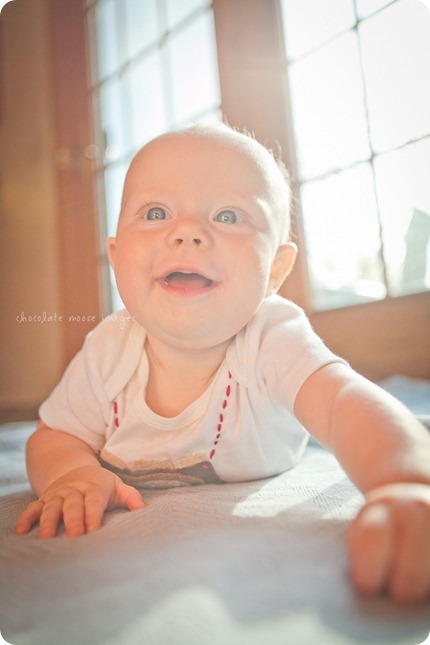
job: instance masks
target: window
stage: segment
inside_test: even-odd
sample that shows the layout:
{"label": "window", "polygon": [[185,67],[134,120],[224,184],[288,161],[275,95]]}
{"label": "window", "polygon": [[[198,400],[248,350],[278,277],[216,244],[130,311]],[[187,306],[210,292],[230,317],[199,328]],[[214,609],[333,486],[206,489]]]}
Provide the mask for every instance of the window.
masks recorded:
{"label": "window", "polygon": [[[101,209],[101,257],[102,267],[106,273],[107,259],[104,249],[106,236],[115,234],[125,173],[133,155],[144,143],[161,133],[189,121],[220,120],[221,116],[215,37],[211,3],[206,0],[87,0],[87,19],[92,62],[92,81],[91,92],[98,135],[97,178],[99,201],[106,206]],[[123,307],[116,289],[111,272],[108,288],[111,293],[112,309]]]}
{"label": "window", "polygon": [[299,197],[307,250],[313,309],[322,310],[430,289],[430,75],[430,12],[419,0],[282,0],[284,35]]}

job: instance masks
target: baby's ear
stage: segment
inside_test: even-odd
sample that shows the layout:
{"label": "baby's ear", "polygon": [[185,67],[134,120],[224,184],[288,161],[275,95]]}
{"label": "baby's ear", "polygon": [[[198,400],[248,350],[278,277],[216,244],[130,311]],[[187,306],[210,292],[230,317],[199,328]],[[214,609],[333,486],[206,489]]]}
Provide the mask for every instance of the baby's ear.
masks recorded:
{"label": "baby's ear", "polygon": [[107,245],[107,249],[109,261],[113,269],[115,268],[115,260],[116,242],[116,238],[114,237],[108,237],[106,245]]}
{"label": "baby's ear", "polygon": [[272,264],[268,287],[268,295],[277,292],[286,278],[292,270],[294,265],[298,250],[296,245],[291,242],[279,246]]}

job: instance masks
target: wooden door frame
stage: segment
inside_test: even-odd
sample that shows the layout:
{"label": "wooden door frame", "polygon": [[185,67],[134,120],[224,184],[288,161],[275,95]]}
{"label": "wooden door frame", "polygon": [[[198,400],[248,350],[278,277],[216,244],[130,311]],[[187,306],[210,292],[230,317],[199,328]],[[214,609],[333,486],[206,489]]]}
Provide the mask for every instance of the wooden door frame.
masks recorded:
{"label": "wooden door frame", "polygon": [[93,118],[91,110],[89,87],[90,62],[88,53],[85,10],[81,2],[73,0],[49,0],[49,6],[52,58],[52,77],[54,102],[55,160],[57,187],[59,245],[60,260],[61,310],[64,314],[63,343],[64,363],[68,363],[80,347],[87,332],[99,322],[102,314],[102,304],[99,269],[100,244],[98,234],[99,227],[96,198],[94,161],[92,152],[94,148]]}

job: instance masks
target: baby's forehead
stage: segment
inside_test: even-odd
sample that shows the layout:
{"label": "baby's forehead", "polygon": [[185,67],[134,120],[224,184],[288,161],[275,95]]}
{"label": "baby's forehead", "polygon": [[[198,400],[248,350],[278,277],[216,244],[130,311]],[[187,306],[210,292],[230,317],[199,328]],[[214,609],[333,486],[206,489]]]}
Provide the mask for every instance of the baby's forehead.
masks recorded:
{"label": "baby's forehead", "polygon": [[289,215],[291,194],[287,177],[270,151],[249,135],[243,134],[220,124],[199,125],[160,135],[143,146],[134,157],[128,171],[124,187],[122,207],[130,194],[140,190],[146,185],[146,181],[164,183],[166,177],[181,176],[181,172],[188,174],[201,167],[211,174],[214,182],[219,180],[218,189],[233,183],[241,176],[241,188],[245,184],[251,195],[257,190],[262,190],[271,203],[273,213],[283,238],[289,228]]}
{"label": "baby's forehead", "polygon": [[270,208],[281,243],[288,238],[290,221],[289,215],[291,194],[287,178],[279,166],[271,152],[251,137],[227,128],[199,126],[161,135],[147,144],[134,156],[127,174],[123,192],[119,224],[128,204],[142,199],[142,192],[148,191],[156,193],[160,190],[164,194],[173,186],[189,185],[190,173],[200,185],[207,187],[207,179],[210,178],[209,193],[216,186],[217,194],[227,190],[229,200],[232,194],[253,196],[258,195]]}
{"label": "baby's forehead", "polygon": [[254,139],[249,136],[222,126],[211,125],[207,126],[191,127],[161,135],[144,146],[136,155],[131,164],[130,171],[133,172],[133,167],[152,162],[154,157],[164,154],[168,155],[183,156],[187,163],[191,162],[190,153],[193,152],[197,156],[205,157],[212,154],[223,156],[229,161],[234,161],[253,172],[257,172],[269,182],[286,184],[278,165],[271,153],[263,146]]}

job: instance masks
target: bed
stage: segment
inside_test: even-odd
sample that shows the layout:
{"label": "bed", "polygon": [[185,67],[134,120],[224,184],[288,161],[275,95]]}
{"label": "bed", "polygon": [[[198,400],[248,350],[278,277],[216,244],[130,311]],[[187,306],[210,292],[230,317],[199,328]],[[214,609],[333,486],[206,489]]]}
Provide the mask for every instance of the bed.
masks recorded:
{"label": "bed", "polygon": [[[366,599],[356,594],[349,583],[345,539],[348,522],[359,509],[362,498],[330,453],[311,442],[300,465],[291,471],[264,481],[235,484],[209,485],[147,492],[148,508],[131,513],[121,509],[108,512],[101,531],[79,538],[60,537],[44,541],[37,539],[37,527],[28,536],[14,537],[13,527],[19,513],[33,497],[25,475],[24,445],[36,422],[0,425],[0,631],[4,639],[14,645],[234,645],[338,645],[359,644],[416,645],[425,641],[430,631],[430,603],[417,607],[400,607],[386,598]],[[430,382],[394,377],[383,384],[419,414],[430,413]]]}

